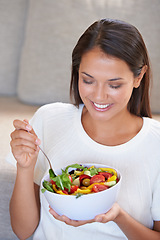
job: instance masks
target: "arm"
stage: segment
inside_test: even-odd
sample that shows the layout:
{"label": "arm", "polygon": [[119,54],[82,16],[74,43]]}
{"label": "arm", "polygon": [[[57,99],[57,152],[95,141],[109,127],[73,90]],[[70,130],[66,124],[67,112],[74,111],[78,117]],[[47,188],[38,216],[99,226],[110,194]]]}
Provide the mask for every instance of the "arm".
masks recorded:
{"label": "arm", "polygon": [[97,222],[105,223],[110,221],[114,221],[120,228],[124,233],[129,240],[159,240],[160,238],[160,221],[154,222],[154,230],[152,230],[146,227],[134,219],[127,213],[123,210],[121,209],[117,203],[115,203],[110,211],[109,211],[105,214],[101,214],[96,216],[95,219],[87,221],[77,221],[69,219],[65,216],[59,216],[54,210],[50,208],[49,212],[58,220],[62,221],[69,225],[75,226],[75,227],[83,225],[88,223]]}
{"label": "arm", "polygon": [[120,228],[122,230],[129,240],[151,240],[149,239],[155,240],[159,240],[160,238],[160,222],[158,221],[154,223],[154,230],[152,230],[146,227],[134,219],[126,212],[122,209],[120,208],[118,204],[114,204],[113,208],[106,214],[103,214],[96,217],[95,220],[99,222],[99,221],[103,223],[107,222],[111,220],[115,222]]}
{"label": "arm", "polygon": [[30,133],[26,129],[27,123],[17,120],[14,121],[15,131],[11,135],[12,140],[11,145],[12,151],[14,156],[17,161],[17,174],[14,188],[10,203],[10,210],[11,222],[12,228],[16,235],[21,239],[25,239],[32,235],[36,228],[39,222],[40,216],[39,188],[39,185],[34,184],[33,179],[34,173],[34,169],[38,154],[37,144],[35,144],[37,137],[32,129],[30,129]]}

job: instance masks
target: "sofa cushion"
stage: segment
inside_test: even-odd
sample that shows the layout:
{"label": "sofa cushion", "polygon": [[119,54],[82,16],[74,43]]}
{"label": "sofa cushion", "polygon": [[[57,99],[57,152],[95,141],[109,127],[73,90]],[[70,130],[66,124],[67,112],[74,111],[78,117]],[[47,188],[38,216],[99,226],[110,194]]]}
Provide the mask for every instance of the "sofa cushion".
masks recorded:
{"label": "sofa cushion", "polygon": [[69,96],[70,73],[71,63],[71,55],[73,47],[81,34],[90,24],[98,19],[106,17],[122,19],[135,25],[141,32],[147,45],[153,66],[154,80],[154,84],[152,98],[152,108],[153,112],[160,112],[160,94],[159,96],[160,83],[159,79],[160,73],[160,49],[159,45],[160,33],[159,17],[160,7],[159,0],[155,0],[154,4],[149,0],[115,1],[117,0],[100,1],[94,0],[90,1],[86,0],[68,0],[66,4],[66,0],[56,1],[30,0],[30,5],[25,37],[25,41],[21,61],[21,65],[18,84],[18,95],[21,100],[28,103],[41,104],[58,101],[69,102]]}

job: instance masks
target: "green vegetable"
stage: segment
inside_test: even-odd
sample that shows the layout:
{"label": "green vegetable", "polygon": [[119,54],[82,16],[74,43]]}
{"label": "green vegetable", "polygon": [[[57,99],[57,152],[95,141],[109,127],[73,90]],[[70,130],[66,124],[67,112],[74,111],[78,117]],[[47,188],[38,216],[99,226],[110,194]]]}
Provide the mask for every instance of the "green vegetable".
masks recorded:
{"label": "green vegetable", "polygon": [[62,174],[55,177],[50,176],[50,179],[54,181],[56,183],[57,187],[58,187],[62,190],[64,190],[64,188],[70,189],[69,190],[70,192],[71,182],[68,176],[69,176],[69,174],[62,170]]}
{"label": "green vegetable", "polygon": [[44,180],[43,185],[44,188],[51,192],[54,192],[53,187],[52,189],[52,184],[48,181]]}
{"label": "green vegetable", "polygon": [[50,168],[49,173],[51,181],[52,180],[56,183],[57,187],[58,187],[62,190],[64,190],[64,188],[67,188],[70,193],[71,183],[71,182],[68,176],[69,176],[68,169],[71,168],[77,168],[84,169],[84,166],[82,166],[78,164],[73,164],[68,166],[67,166],[65,170],[62,169],[62,174],[57,176],[56,177],[54,173]]}
{"label": "green vegetable", "polygon": [[106,186],[111,187],[115,185],[116,183],[116,181],[112,181],[108,182],[105,182],[105,184]]}
{"label": "green vegetable", "polygon": [[103,172],[98,168],[91,168],[90,171],[91,176],[93,176],[99,173],[99,172]]}
{"label": "green vegetable", "polygon": [[71,168],[75,168],[84,169],[84,166],[77,164],[73,164],[68,166],[67,166],[65,170],[66,173],[68,173],[68,169]]}
{"label": "green vegetable", "polygon": [[82,196],[84,194],[80,193],[77,193],[76,196],[76,198],[78,198]]}
{"label": "green vegetable", "polygon": [[52,177],[56,177],[56,176],[52,169],[49,169],[49,175]]}
{"label": "green vegetable", "polygon": [[43,188],[44,189],[41,189],[42,194],[43,193],[48,189]]}

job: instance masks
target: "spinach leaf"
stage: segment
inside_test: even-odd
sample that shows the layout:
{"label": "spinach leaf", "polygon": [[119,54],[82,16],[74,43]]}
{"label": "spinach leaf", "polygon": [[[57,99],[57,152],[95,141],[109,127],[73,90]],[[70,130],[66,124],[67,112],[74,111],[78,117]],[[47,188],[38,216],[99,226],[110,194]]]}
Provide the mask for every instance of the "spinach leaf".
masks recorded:
{"label": "spinach leaf", "polygon": [[76,199],[82,196],[84,194],[80,193],[77,193],[76,195]]}
{"label": "spinach leaf", "polygon": [[49,181],[44,180],[43,185],[44,188],[51,192],[54,192],[52,185]]}
{"label": "spinach leaf", "polygon": [[51,178],[55,177],[56,177],[56,176],[53,170],[51,169],[49,169],[49,172],[50,178],[53,177]]}
{"label": "spinach leaf", "polygon": [[67,166],[65,170],[66,173],[68,173],[68,169],[71,168],[75,168],[84,169],[84,166],[77,164],[73,164],[68,166]]}
{"label": "spinach leaf", "polygon": [[102,171],[98,168],[91,168],[90,171],[91,176],[93,176],[99,173],[100,172]]}
{"label": "spinach leaf", "polygon": [[67,175],[64,171],[62,174],[57,176],[51,179],[56,183],[57,187],[58,187],[62,190],[64,190],[64,188],[70,189],[69,190],[70,192],[71,182],[68,176],[70,175],[68,173]]}
{"label": "spinach leaf", "polygon": [[41,192],[43,193],[47,190],[44,188],[40,190],[42,191]]}

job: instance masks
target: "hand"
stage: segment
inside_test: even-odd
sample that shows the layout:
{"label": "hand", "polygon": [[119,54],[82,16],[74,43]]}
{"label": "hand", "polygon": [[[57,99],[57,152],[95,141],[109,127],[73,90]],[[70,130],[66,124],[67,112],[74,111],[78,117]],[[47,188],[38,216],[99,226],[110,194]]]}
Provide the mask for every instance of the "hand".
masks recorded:
{"label": "hand", "polygon": [[14,120],[13,124],[15,128],[15,129],[11,134],[11,144],[10,142],[12,152],[19,166],[25,168],[34,168],[37,158],[39,150],[38,146],[40,143],[40,141],[34,131],[31,125],[30,126],[28,120],[20,121],[22,120]]}
{"label": "hand", "polygon": [[116,222],[121,213],[121,209],[122,210],[118,204],[119,203],[114,203],[112,207],[108,212],[104,214],[100,214],[98,215],[94,218],[95,222],[108,223],[106,222],[112,221]]}
{"label": "hand", "polygon": [[50,210],[49,208],[49,211],[54,218],[67,224],[68,225],[70,225],[76,227],[80,226],[85,224],[94,222],[94,219],[90,220],[79,220],[81,221],[77,220],[72,220],[67,217],[64,215],[61,216],[59,215],[49,206]]}
{"label": "hand", "polygon": [[106,223],[110,221],[116,221],[121,211],[121,210],[120,206],[116,203],[114,203],[114,204],[110,210],[106,213],[105,214],[101,214],[97,215],[94,219],[88,220],[72,220],[67,217],[63,215],[62,216],[58,215],[49,205],[49,211],[53,216],[56,219],[66,223],[67,224],[76,227],[89,223],[96,222]]}

